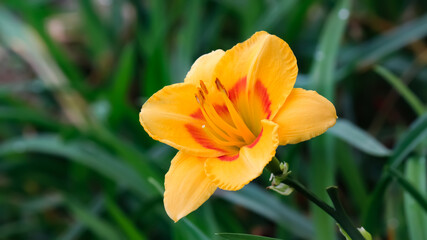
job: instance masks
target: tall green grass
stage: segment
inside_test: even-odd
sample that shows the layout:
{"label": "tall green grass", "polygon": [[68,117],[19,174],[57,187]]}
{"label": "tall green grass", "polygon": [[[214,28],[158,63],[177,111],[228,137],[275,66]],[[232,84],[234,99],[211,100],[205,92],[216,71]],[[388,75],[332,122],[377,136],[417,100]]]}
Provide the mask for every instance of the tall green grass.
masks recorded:
{"label": "tall green grass", "polygon": [[289,163],[294,175],[326,201],[326,186],[338,185],[344,206],[356,225],[363,226],[377,239],[425,239],[426,210],[425,164],[427,133],[427,89],[424,39],[427,34],[427,5],[422,2],[391,0],[385,4],[381,1],[325,1],[231,0],[175,1],[99,0],[63,1],[3,0],[0,7],[0,239],[172,239],[176,240],[225,239],[267,239],[243,234],[253,234],[282,239],[340,239],[339,232],[332,219],[295,193],[285,198],[265,189],[268,184],[268,173],[238,192],[217,191],[212,198],[198,210],[176,224],[168,218],[163,208],[162,195],[164,175],[176,150],[150,139],[138,123],[138,112],[145,100],[165,85],[182,81],[197,56],[219,48],[228,49],[251,36],[255,31],[266,30],[288,42],[296,55],[300,71],[296,86],[316,90],[335,104],[339,118],[336,125],[325,134],[309,142],[278,148],[278,158]]}

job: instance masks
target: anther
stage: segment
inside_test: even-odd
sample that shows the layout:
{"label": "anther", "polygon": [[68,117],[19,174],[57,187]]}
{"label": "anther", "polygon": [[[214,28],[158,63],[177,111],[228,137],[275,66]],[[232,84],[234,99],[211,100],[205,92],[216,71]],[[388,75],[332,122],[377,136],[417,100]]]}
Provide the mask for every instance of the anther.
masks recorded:
{"label": "anther", "polygon": [[208,94],[208,90],[206,86],[202,80],[200,80],[200,86],[203,91],[206,95]]}
{"label": "anther", "polygon": [[202,89],[198,88],[198,92],[201,97],[202,102],[204,102],[206,99],[204,92],[203,93]]}
{"label": "anther", "polygon": [[198,92],[196,92],[195,97],[198,103],[199,105],[200,103],[200,105],[204,103],[206,99],[203,93],[199,87]]}
{"label": "anther", "polygon": [[218,90],[221,91],[225,90],[224,86],[222,84],[218,78],[216,78],[215,83]]}

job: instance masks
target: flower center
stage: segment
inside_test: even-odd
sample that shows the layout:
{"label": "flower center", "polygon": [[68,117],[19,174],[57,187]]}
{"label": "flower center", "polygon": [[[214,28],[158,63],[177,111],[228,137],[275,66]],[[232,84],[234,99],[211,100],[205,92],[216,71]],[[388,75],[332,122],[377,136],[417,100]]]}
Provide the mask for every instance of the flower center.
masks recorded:
{"label": "flower center", "polygon": [[[218,78],[215,82],[217,92],[210,93],[204,83],[200,80],[200,86],[195,96],[203,115],[206,120],[206,124],[201,127],[211,139],[220,145],[240,148],[241,147],[252,143],[256,138],[247,126],[231,101],[228,93]],[[217,104],[219,103],[224,104],[224,105]]]}

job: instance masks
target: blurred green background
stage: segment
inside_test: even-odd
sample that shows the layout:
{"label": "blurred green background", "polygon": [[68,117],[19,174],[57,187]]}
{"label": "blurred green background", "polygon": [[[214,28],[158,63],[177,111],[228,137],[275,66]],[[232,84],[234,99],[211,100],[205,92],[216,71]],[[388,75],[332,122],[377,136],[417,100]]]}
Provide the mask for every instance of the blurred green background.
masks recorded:
{"label": "blurred green background", "polygon": [[[155,239],[194,240],[221,239],[214,233],[246,233],[286,239],[343,239],[333,221],[299,194],[283,197],[265,189],[269,184],[267,172],[239,192],[219,191],[197,211],[175,224],[167,216],[163,208],[162,197],[164,176],[175,153],[174,149],[150,139],[139,124],[138,112],[145,100],[163,86],[182,81],[196,57],[216,49],[228,49],[250,37],[256,31],[265,30],[287,41],[298,59],[299,73],[296,86],[316,90],[335,103],[339,118],[337,124],[325,134],[308,142],[278,148],[278,158],[289,163],[294,176],[327,201],[325,187],[339,185],[343,205],[356,225],[363,226],[377,239],[427,239],[427,184],[426,180],[427,98],[427,1],[420,0],[336,1],[296,0],[150,0],[1,0],[0,5],[0,239]],[[222,235],[222,239],[239,239],[234,235]]]}

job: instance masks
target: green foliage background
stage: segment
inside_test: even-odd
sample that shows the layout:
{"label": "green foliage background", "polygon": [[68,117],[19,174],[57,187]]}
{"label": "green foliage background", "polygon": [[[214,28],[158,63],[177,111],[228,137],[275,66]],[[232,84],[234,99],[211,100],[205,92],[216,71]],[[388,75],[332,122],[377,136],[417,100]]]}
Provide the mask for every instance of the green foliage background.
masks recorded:
{"label": "green foliage background", "polygon": [[227,239],[262,239],[252,236],[214,233],[245,233],[285,239],[342,239],[333,221],[297,193],[284,198],[268,190],[268,172],[238,192],[219,191],[197,211],[175,224],[165,214],[162,203],[163,179],[176,150],[150,139],[139,124],[138,112],[145,100],[163,86],[181,81],[197,57],[216,49],[228,49],[260,30],[265,30],[287,41],[298,59],[299,71],[297,87],[316,90],[335,103],[339,118],[337,124],[324,135],[306,143],[280,147],[277,154],[280,160],[288,162],[294,176],[327,201],[325,188],[330,185],[340,186],[343,204],[357,226],[363,226],[377,239],[427,239],[427,185],[426,181],[427,95],[427,2],[419,0],[356,1],[276,0],[77,0],[1,0],[0,5],[0,239],[172,239],[176,240]]}

